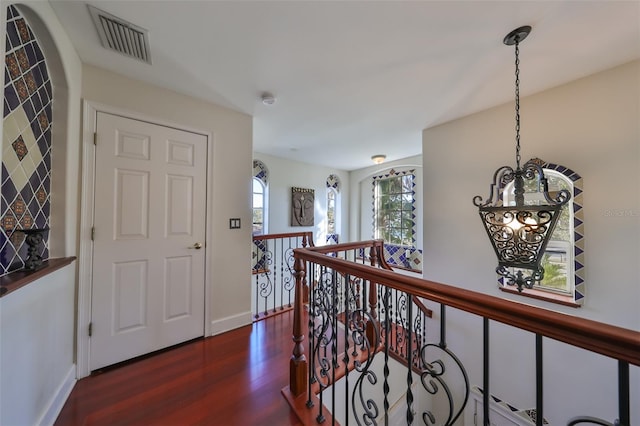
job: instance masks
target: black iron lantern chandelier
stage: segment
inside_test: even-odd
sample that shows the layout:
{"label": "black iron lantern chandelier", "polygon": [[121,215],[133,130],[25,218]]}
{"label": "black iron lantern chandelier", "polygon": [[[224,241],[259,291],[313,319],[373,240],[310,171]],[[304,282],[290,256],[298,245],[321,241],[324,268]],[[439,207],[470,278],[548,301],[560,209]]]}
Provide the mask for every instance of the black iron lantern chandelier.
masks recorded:
{"label": "black iron lantern chandelier", "polygon": [[[531,288],[544,277],[544,270],[541,263],[548,242],[554,230],[562,208],[572,197],[567,190],[558,191],[553,197],[549,194],[547,181],[540,165],[535,162],[530,161],[521,166],[520,146],[519,77],[519,44],[530,34],[531,26],[523,26],[510,32],[503,41],[507,46],[515,45],[515,93],[516,129],[516,170],[509,166],[502,166],[496,171],[491,185],[489,198],[484,202],[480,196],[474,197],[473,202],[479,209],[479,213],[498,258],[497,273],[504,278],[506,285],[516,286],[520,292],[524,288]],[[527,188],[535,188],[535,192],[541,192],[548,204],[532,205],[525,203],[525,193]]]}

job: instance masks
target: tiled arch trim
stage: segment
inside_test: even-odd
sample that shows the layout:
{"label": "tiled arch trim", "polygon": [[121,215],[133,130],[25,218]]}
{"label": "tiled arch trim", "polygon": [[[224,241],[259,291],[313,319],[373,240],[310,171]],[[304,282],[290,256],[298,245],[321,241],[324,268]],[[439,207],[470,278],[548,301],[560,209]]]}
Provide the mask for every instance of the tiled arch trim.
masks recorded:
{"label": "tiled arch trim", "polygon": [[583,201],[583,181],[581,176],[572,170],[564,166],[545,162],[541,160],[542,164],[541,167],[561,173],[573,182],[573,190],[572,199],[574,215],[574,266],[575,280],[574,301],[578,304],[583,304],[585,295],[585,289],[584,250],[585,246],[584,241],[584,224]]}
{"label": "tiled arch trim", "polygon": [[[50,218],[51,140],[53,90],[44,54],[28,23],[15,6],[9,6],[7,10],[5,67],[4,80],[3,129],[1,185],[0,260],[0,275],[23,268],[27,253],[24,235],[16,230],[49,227]],[[48,249],[49,237],[47,232],[40,248],[42,257],[47,260],[49,254]]]}
{"label": "tiled arch trim", "polygon": [[340,180],[338,176],[334,174],[330,174],[327,179],[326,182],[326,187],[329,188],[336,190],[338,192],[340,192]]}
{"label": "tiled arch trim", "polygon": [[264,185],[268,185],[268,170],[266,166],[262,161],[258,160],[253,160],[253,176],[258,179],[262,181]]}

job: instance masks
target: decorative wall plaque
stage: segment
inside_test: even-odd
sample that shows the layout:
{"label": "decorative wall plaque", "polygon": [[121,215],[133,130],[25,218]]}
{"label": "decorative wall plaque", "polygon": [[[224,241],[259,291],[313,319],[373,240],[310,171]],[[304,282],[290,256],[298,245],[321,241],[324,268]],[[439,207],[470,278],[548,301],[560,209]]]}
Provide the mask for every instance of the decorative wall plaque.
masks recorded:
{"label": "decorative wall plaque", "polygon": [[292,187],[291,219],[291,226],[314,226],[314,190],[294,187]]}

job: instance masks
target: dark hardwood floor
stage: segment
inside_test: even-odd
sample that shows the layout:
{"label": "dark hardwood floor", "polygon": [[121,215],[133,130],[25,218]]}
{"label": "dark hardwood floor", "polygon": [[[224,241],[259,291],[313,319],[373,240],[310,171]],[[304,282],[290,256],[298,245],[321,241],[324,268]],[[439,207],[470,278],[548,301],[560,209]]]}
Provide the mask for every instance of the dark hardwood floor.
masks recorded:
{"label": "dark hardwood floor", "polygon": [[154,425],[163,426],[202,425],[283,426],[300,424],[279,391],[288,384],[289,364],[293,343],[291,339],[293,311],[285,313],[218,336],[196,340],[142,359],[138,359],[103,371],[78,381],[56,422],[55,426],[70,425]]}

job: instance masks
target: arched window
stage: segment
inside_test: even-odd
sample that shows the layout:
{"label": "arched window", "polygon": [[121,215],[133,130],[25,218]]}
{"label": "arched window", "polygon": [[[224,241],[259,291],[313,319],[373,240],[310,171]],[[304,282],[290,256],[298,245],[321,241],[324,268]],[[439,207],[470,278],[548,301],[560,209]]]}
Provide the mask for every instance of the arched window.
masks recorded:
{"label": "arched window", "polygon": [[[0,275],[23,268],[28,255],[24,235],[20,230],[35,229],[49,229],[51,204],[51,159],[53,90],[48,67],[40,45],[27,21],[15,6],[8,6],[7,10],[3,126],[2,184],[1,188],[2,210],[0,233]],[[38,254],[45,260],[49,257],[49,232],[43,232],[44,239],[40,246]]]}
{"label": "arched window", "polygon": [[253,189],[252,204],[252,231],[253,235],[260,235],[265,233],[265,187],[262,181],[254,177],[252,185]]}
{"label": "arched window", "polygon": [[268,203],[267,191],[268,175],[268,171],[265,164],[259,160],[254,160],[253,165],[252,194],[252,235],[259,235],[267,233]]}
{"label": "arched window", "polygon": [[334,174],[328,176],[326,182],[327,194],[326,205],[326,244],[335,244],[339,243],[339,210],[340,199],[339,195],[341,183],[339,177]]}
{"label": "arched window", "polygon": [[336,234],[336,202],[337,194],[334,189],[327,189],[327,229],[327,235]]}
{"label": "arched window", "polygon": [[[534,285],[533,291],[524,290],[524,295],[528,292],[538,297],[553,300],[566,300],[573,303],[581,304],[584,297],[584,261],[582,203],[582,180],[579,175],[566,167],[545,162],[539,159],[534,159],[542,168],[548,183],[549,192],[551,196],[563,189],[567,189],[572,196],[572,200],[563,207],[558,221],[545,251],[541,264],[544,269],[544,278]],[[525,204],[532,205],[545,203],[540,182],[532,181],[525,181]],[[504,203],[515,204],[513,182],[505,188]],[[502,289],[507,285],[501,282]]]}

